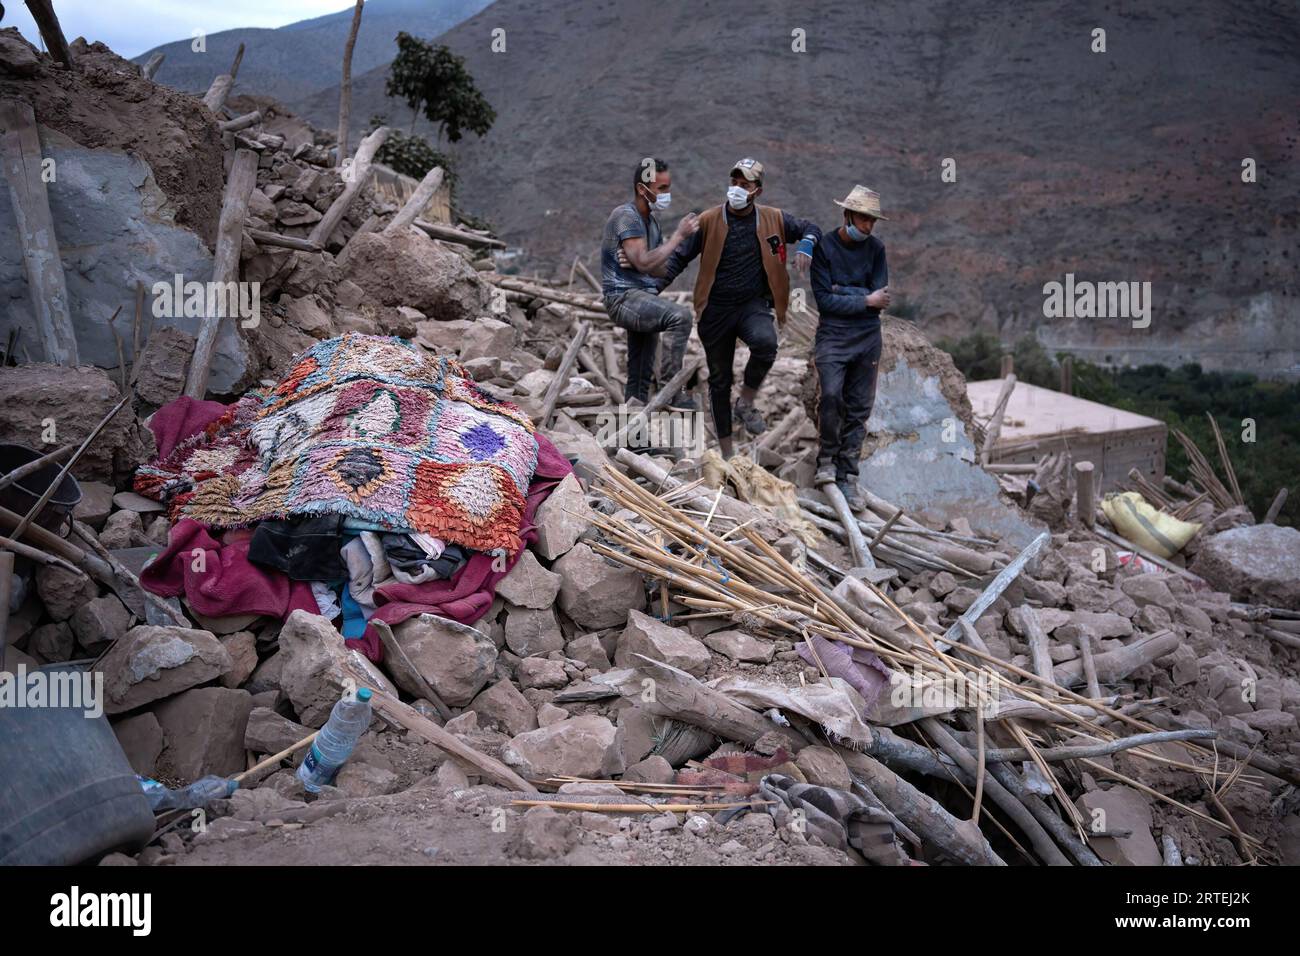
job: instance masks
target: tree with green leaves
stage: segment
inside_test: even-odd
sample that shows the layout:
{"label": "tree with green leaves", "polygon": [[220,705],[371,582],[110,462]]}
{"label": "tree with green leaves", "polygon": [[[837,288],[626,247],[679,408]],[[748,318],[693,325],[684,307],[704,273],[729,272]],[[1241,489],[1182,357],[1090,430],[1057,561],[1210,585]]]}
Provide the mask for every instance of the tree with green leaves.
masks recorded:
{"label": "tree with green leaves", "polygon": [[449,142],[458,142],[466,129],[481,137],[490,129],[497,115],[478,89],[465,66],[464,60],[442,45],[435,46],[402,31],[396,38],[399,52],[391,64],[386,84],[386,95],[404,100],[413,112],[410,132],[414,132],[415,121],[421,114],[438,129],[439,142],[445,134]]}

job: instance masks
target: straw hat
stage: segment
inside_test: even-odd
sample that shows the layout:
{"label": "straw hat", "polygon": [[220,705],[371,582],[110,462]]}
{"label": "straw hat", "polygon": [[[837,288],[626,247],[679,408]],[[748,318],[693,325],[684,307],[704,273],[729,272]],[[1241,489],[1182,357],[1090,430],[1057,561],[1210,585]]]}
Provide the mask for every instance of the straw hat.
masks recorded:
{"label": "straw hat", "polygon": [[855,185],[844,201],[834,200],[836,204],[846,209],[870,216],[876,219],[888,221],[881,213],[880,195],[870,188],[860,185]]}

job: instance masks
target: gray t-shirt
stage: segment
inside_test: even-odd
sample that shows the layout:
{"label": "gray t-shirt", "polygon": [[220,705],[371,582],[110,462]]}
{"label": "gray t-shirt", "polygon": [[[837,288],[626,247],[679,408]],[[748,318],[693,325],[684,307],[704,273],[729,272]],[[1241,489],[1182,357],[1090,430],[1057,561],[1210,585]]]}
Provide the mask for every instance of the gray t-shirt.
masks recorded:
{"label": "gray t-shirt", "polygon": [[647,251],[655,248],[662,243],[661,229],[652,213],[647,220],[642,218],[634,203],[629,202],[615,208],[611,213],[604,227],[601,250],[601,267],[603,295],[609,299],[632,289],[644,289],[656,293],[658,289],[657,280],[652,276],[642,274],[631,268],[625,269],[618,264],[617,255],[620,244],[624,239],[638,237],[646,239]]}

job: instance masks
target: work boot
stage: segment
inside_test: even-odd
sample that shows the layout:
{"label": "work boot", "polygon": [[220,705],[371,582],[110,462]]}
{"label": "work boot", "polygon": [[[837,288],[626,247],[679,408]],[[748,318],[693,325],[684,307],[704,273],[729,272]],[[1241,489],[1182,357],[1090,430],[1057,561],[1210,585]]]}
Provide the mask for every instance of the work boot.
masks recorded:
{"label": "work boot", "polygon": [[692,412],[697,410],[697,404],[694,398],[689,394],[685,392],[680,392],[669,404],[669,408],[673,410]]}
{"label": "work boot", "polygon": [[813,480],[814,487],[819,487],[836,482],[837,476],[833,460],[829,459],[819,459],[817,465]]}
{"label": "work boot", "polygon": [[861,511],[865,504],[863,496],[856,483],[850,480],[837,481],[837,483],[850,509],[855,512]]}
{"label": "work boot", "polygon": [[754,406],[737,401],[734,407],[734,417],[741,422],[749,434],[755,436],[762,434],[766,429],[766,425],[762,416]]}

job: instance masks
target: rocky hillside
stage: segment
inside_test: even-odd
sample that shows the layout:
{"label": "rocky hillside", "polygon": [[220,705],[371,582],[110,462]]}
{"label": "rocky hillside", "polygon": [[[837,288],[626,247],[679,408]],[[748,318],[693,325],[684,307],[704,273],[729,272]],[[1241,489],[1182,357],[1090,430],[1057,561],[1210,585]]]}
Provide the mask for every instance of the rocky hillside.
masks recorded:
{"label": "rocky hillside", "polygon": [[[647,10],[626,0],[581,0],[564,4],[500,0],[443,37],[466,62],[500,116],[489,136],[460,144],[461,205],[492,220],[502,235],[543,261],[594,252],[607,210],[625,196],[629,167],[649,152],[674,164],[675,213],[721,201],[728,165],[744,153],[760,156],[769,168],[768,201],[831,224],[839,217],[832,201],[860,181],[882,191],[891,221],[880,230],[890,249],[894,291],[935,334],[962,333],[978,324],[1011,339],[1034,329],[1049,348],[1068,348],[1095,360],[1201,361],[1207,366],[1280,372],[1300,363],[1300,312],[1294,275],[1300,187],[1295,175],[1300,109],[1300,12],[1286,0],[1257,0],[1230,9],[1209,0],[1156,0],[1137,13],[1109,3],[953,4],[936,0],[870,4],[832,0],[805,14],[775,0],[755,0],[743,18],[717,0],[670,0]],[[1151,281],[1153,320],[1145,331],[1117,319],[1044,320],[1043,285],[1070,272],[1093,281]],[[358,78],[353,114],[358,124],[381,111],[405,125],[410,111],[386,101],[382,66]],[[330,88],[290,104],[321,126],[334,121],[338,91]],[[507,30],[507,52],[490,51],[490,30]],[[1106,29],[1106,53],[1091,53],[1093,29]],[[1257,183],[1240,180],[1245,157],[1256,160]],[[956,160],[956,182],[940,179],[945,157]],[[791,52],[796,28],[806,32],[806,53]]]}
{"label": "rocky hillside", "polygon": [[[184,91],[206,91],[214,75],[226,71],[240,42],[246,46],[239,76],[240,89],[272,95],[281,100],[306,96],[339,82],[342,54],[353,13],[350,0],[338,0],[339,12],[286,25],[277,29],[234,29],[207,36],[205,52],[193,52],[189,38],[159,46],[134,60],[143,65],[156,51],[166,54],[166,60],[156,77],[159,82]],[[354,75],[384,65],[394,56],[394,37],[401,30],[423,37],[434,37],[484,8],[491,0],[368,0],[353,55]]]}

